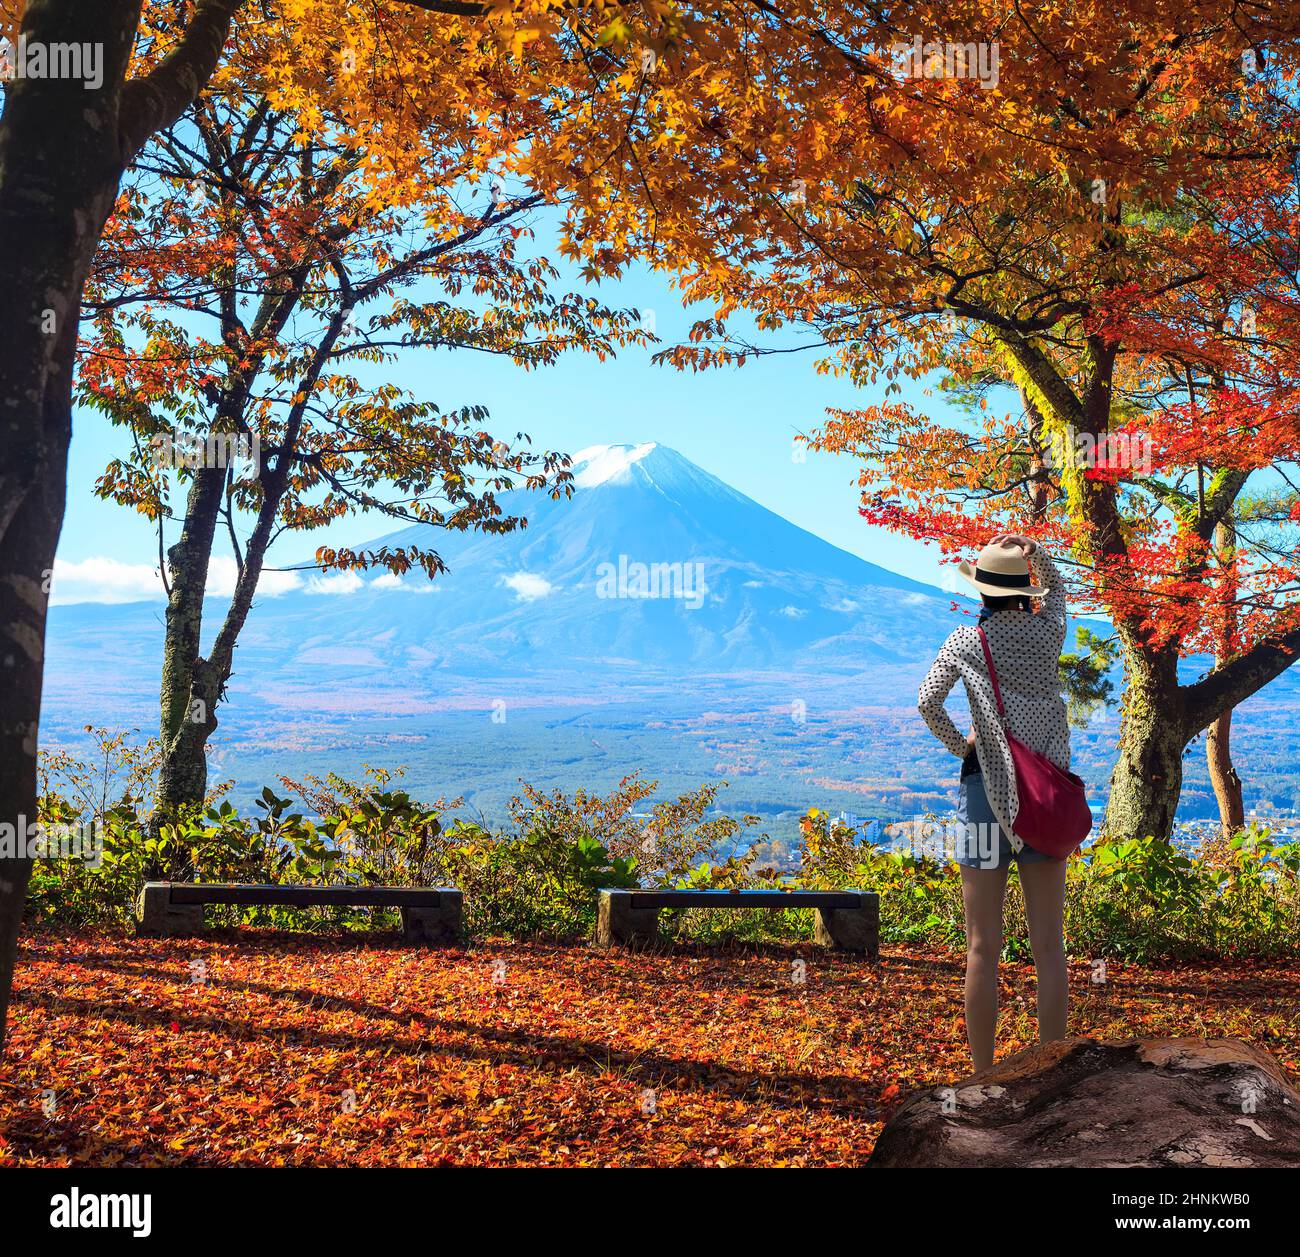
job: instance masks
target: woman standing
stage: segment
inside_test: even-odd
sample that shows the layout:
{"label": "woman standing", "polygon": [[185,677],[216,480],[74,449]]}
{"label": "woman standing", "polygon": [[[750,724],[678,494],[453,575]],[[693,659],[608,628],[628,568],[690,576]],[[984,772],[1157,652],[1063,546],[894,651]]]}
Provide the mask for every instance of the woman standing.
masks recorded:
{"label": "woman standing", "polygon": [[[1058,663],[1066,629],[1066,602],[1058,570],[1030,538],[1008,533],[994,538],[973,565],[963,561],[958,570],[983,597],[978,626],[961,626],[948,637],[921,687],[917,705],[929,728],[962,763],[958,815],[968,840],[955,854],[961,869],[967,941],[965,1004],[968,1040],[976,1072],[993,1063],[998,999],[998,964],[1003,942],[1003,903],[1010,864],[1017,861],[1037,979],[1037,1008],[1040,1042],[1063,1038],[1067,1022],[1067,973],[1062,932],[1066,862],[1032,850],[1011,829],[1019,808],[1014,770],[999,716],[979,631],[984,629],[999,679],[1009,729],[1014,736],[1065,770],[1070,764],[1068,723],[1058,677]],[[975,728],[964,738],[943,706],[958,678],[964,683]],[[1044,599],[1036,612],[1032,601]]]}

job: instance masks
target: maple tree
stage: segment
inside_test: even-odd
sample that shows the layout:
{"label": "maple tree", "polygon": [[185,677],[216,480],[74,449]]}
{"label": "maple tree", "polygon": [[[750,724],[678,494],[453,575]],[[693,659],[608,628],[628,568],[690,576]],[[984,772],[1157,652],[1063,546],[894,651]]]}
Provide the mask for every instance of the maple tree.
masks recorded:
{"label": "maple tree", "polygon": [[[538,368],[573,348],[602,355],[643,337],[635,313],[613,310],[586,296],[555,291],[555,268],[530,252],[529,213],[541,198],[492,178],[474,185],[497,143],[487,130],[467,143],[455,119],[428,118],[415,141],[378,150],[384,136],[373,134],[367,149],[309,136],[302,119],[259,92],[240,92],[238,67],[225,68],[185,124],[160,136],[142,153],[102,242],[85,301],[93,329],[81,356],[79,394],[130,431],[134,451],[108,465],[97,491],[155,520],[168,603],[162,669],[160,736],[162,755],[153,831],[207,794],[207,746],[270,547],[284,532],[311,532],[364,509],[403,523],[498,533],[526,525],[526,519],[503,513],[496,494],[512,487],[568,492],[563,456],[497,440],[483,425],[487,413],[472,405],[447,413],[388,382],[370,382],[378,369],[418,350],[462,349]],[[362,550],[321,546],[315,554],[319,569],[355,572],[377,567],[398,578],[414,568],[432,579],[445,568],[433,544],[412,543]],[[234,588],[210,649],[204,655],[201,640],[214,548],[225,533],[237,567]],[[340,75],[332,113],[315,99],[317,135],[342,133],[350,79]],[[168,522],[179,523],[179,539],[167,547]]]}
{"label": "maple tree", "polygon": [[[884,401],[830,415],[814,443],[862,458],[863,513],[870,522],[936,541],[950,554],[1025,525],[1064,556],[1077,603],[1110,615],[1126,673],[1119,754],[1105,824],[1111,835],[1170,835],[1188,742],[1217,721],[1221,753],[1230,710],[1290,666],[1300,648],[1300,564],[1295,556],[1297,421],[1296,12],[1284,4],[1224,13],[1218,4],[1092,3],[1019,9],[971,1],[891,11],[776,4],[711,47],[712,107],[690,111],[678,96],[651,95],[627,125],[653,190],[674,188],[653,211],[624,199],[619,222],[631,250],[650,233],[686,297],[715,307],[664,360],[693,370],[806,348],[861,386],[885,385]],[[944,377],[988,407],[1011,392],[1022,415],[983,410],[975,423],[939,420],[895,397],[901,380]],[[1205,677],[1185,683],[1178,664],[1202,652],[1218,656]],[[751,311],[763,337],[733,334],[734,315]],[[608,245],[574,246],[598,268]],[[913,61],[914,32],[938,51]],[[996,73],[971,72],[997,47]]]}
{"label": "maple tree", "polygon": [[[948,552],[976,546],[1004,527],[1030,519],[1036,535],[1067,553],[1079,605],[1106,612],[1114,626],[1125,670],[1120,746],[1104,828],[1112,836],[1171,834],[1187,744],[1209,727],[1208,755],[1226,830],[1242,824],[1240,785],[1227,748],[1231,709],[1291,665],[1300,649],[1300,562],[1297,557],[1299,426],[1296,385],[1298,228],[1291,82],[1295,45],[1276,55],[1271,73],[1242,73],[1242,49],[1209,39],[1193,64],[1171,67],[1151,107],[1201,150],[1184,155],[1163,138],[1145,165],[1044,185],[1038,171],[1024,181],[1025,209],[990,209],[959,261],[943,238],[915,243],[918,269],[944,281],[940,302],[957,315],[917,361],[941,369],[988,407],[973,424],[938,420],[894,402],[831,416],[819,444],[863,457],[864,517],[936,541]],[[1209,654],[1214,664],[1193,682],[1180,677],[1180,661]],[[1005,388],[1018,392],[1019,413],[998,415],[995,404]],[[1165,175],[1164,156],[1187,163],[1174,182]],[[1148,128],[1147,110],[1134,108],[1131,126]]]}

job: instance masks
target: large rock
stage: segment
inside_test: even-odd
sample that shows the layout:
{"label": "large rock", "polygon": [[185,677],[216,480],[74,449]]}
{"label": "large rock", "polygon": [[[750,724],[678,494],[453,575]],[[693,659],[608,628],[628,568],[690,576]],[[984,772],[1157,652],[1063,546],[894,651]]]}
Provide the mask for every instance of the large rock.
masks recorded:
{"label": "large rock", "polygon": [[1269,1052],[1237,1039],[1159,1039],[1112,1041],[1075,1038],[1027,1049],[960,1083],[912,1094],[886,1124],[868,1164],[872,1167],[1300,1167],[1300,1095]]}

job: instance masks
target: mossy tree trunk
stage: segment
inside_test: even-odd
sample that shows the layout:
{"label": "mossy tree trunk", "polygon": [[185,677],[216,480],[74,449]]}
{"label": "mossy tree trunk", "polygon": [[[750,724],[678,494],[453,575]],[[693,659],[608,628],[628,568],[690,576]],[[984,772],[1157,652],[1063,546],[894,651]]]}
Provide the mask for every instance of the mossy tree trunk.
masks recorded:
{"label": "mossy tree trunk", "polygon": [[1177,652],[1166,651],[1151,660],[1138,656],[1135,667],[1130,660],[1122,704],[1121,729],[1117,762],[1112,774],[1103,830],[1110,836],[1170,838],[1182,786],[1184,751],[1188,741],[1182,709],[1182,693],[1176,678]]}
{"label": "mossy tree trunk", "polygon": [[[1127,608],[1114,616],[1127,678],[1119,752],[1103,827],[1110,837],[1171,837],[1182,783],[1184,753],[1191,740],[1231,713],[1235,706],[1286,670],[1300,655],[1300,628],[1291,627],[1253,643],[1246,652],[1221,657],[1209,675],[1192,685],[1179,685],[1177,663],[1184,642],[1176,635],[1155,646],[1144,617]],[[1022,391],[1035,445],[1087,433],[1097,443],[1111,428],[1116,347],[1099,336],[1086,337],[1086,369],[1076,377],[1061,373],[1040,340],[995,313],[953,302],[957,311],[990,324],[1001,344],[1011,379]],[[1075,556],[1100,574],[1098,589],[1103,604],[1112,583],[1128,591],[1142,588],[1143,576],[1133,569],[1116,483],[1065,469],[1060,476],[1070,516],[1077,528]],[[1209,543],[1221,525],[1231,527],[1233,507],[1250,473],[1234,468],[1221,468],[1193,494],[1151,476],[1137,478],[1173,514],[1187,538]],[[1206,578],[1208,560],[1197,557],[1180,574],[1190,581]],[[1225,617],[1233,614],[1235,591],[1225,592]],[[1226,751],[1226,724],[1219,724],[1217,746]]]}
{"label": "mossy tree trunk", "polygon": [[[184,804],[201,802],[207,790],[206,741],[216,726],[215,707],[220,683],[214,688],[211,670],[200,654],[204,599],[226,474],[220,466],[196,469],[190,488],[180,539],[168,550],[169,597],[166,614],[160,702],[161,761],[151,828],[155,837],[163,825],[176,819],[177,810]],[[192,870],[181,852],[169,865],[149,869],[151,877],[185,878]]]}

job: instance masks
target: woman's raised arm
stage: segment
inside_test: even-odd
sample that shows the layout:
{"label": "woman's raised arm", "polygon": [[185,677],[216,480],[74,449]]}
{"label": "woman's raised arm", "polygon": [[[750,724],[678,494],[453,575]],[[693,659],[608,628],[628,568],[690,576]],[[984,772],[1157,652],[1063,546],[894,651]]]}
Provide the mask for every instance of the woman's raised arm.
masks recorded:
{"label": "woman's raised arm", "polygon": [[1047,588],[1040,614],[1046,615],[1055,625],[1059,632],[1058,650],[1063,644],[1066,630],[1067,608],[1064,584],[1059,571],[1040,545],[1031,538],[1018,534],[1000,534],[992,539],[990,544],[1014,545],[1020,548],[1028,563],[1035,582]]}
{"label": "woman's raised arm", "polygon": [[1047,588],[1040,614],[1048,616],[1059,631],[1058,651],[1064,642],[1066,632],[1067,610],[1065,590],[1063,580],[1057,568],[1041,547],[1036,544],[1027,557],[1036,581]]}

